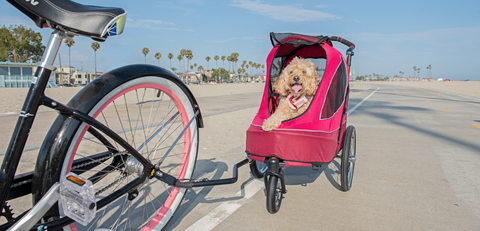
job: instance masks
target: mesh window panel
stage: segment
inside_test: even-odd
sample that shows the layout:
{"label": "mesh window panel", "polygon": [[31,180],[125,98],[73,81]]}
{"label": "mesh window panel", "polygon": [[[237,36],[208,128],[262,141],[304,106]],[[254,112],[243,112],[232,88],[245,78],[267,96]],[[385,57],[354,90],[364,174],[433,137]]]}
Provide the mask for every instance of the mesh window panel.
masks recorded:
{"label": "mesh window panel", "polygon": [[322,110],[322,114],[321,119],[331,118],[338,110],[342,104],[344,100],[344,96],[347,80],[345,63],[344,65],[343,59],[337,70],[333,78],[329,89],[327,93],[325,102]]}

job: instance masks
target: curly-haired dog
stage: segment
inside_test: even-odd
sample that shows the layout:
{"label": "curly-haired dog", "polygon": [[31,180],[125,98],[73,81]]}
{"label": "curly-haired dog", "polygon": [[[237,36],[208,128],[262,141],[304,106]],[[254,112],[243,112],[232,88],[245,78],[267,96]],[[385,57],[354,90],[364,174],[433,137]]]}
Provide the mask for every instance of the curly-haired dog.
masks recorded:
{"label": "curly-haired dog", "polygon": [[277,128],[283,121],[299,116],[306,111],[310,104],[317,85],[317,74],[315,69],[315,65],[312,61],[297,57],[295,57],[285,69],[281,73],[274,85],[274,89],[280,94],[280,101],[278,107],[271,117],[265,120],[262,126],[263,131],[270,131]]}

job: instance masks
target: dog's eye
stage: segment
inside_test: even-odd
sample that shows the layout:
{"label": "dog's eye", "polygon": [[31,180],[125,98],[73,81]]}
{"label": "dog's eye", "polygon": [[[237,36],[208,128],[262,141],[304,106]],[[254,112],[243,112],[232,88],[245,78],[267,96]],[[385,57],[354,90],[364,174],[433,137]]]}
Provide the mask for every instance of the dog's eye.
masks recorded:
{"label": "dog's eye", "polygon": [[305,73],[306,75],[306,71],[302,71],[304,75]]}
{"label": "dog's eye", "polygon": [[292,72],[294,71],[290,71],[290,74],[294,73]]}

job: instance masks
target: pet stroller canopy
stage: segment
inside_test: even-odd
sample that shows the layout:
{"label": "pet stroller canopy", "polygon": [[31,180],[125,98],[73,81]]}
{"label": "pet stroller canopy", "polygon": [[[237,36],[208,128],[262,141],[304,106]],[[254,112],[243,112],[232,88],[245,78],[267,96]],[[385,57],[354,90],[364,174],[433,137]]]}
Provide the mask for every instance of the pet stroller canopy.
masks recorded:
{"label": "pet stroller canopy", "polygon": [[[341,150],[346,119],[346,102],[348,94],[348,80],[349,66],[341,53],[332,46],[332,41],[338,41],[350,47],[349,52],[355,48],[353,44],[338,37],[318,36],[311,36],[288,33],[271,33],[270,37],[273,47],[267,58],[267,72],[265,88],[259,110],[247,132],[247,144],[246,151],[251,158],[261,161],[266,157],[277,157],[285,160],[286,164],[292,166],[305,166],[301,163],[328,163],[334,158],[336,153]],[[278,103],[278,94],[274,91],[273,86],[284,67],[288,65],[293,58],[297,57],[309,59],[315,63],[319,81],[317,90],[308,109],[300,116],[283,122],[278,128],[269,132],[263,131],[261,127],[263,123],[275,110]],[[319,63],[326,63],[320,67]]]}

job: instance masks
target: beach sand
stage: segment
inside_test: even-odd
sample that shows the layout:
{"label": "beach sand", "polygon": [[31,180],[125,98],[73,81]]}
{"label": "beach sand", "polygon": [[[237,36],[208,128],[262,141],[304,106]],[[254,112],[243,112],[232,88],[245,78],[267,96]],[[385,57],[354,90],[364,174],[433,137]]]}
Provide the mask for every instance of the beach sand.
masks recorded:
{"label": "beach sand", "polygon": [[[364,90],[370,88],[369,83],[376,84],[389,84],[432,89],[444,91],[463,95],[467,95],[476,97],[480,97],[480,81],[461,81],[439,82],[407,81],[398,81],[394,82],[351,82],[351,89]],[[202,85],[188,85],[195,97],[207,97],[227,95],[251,93],[256,92],[262,92],[264,88],[264,83],[259,83],[255,84],[222,84],[212,85],[208,84]],[[0,88],[0,116],[11,115],[18,115],[21,110],[25,96],[27,95],[28,89],[26,88]],[[46,95],[65,104],[82,88],[80,87],[64,87],[62,88],[50,88],[46,89]],[[51,110],[47,108],[41,107],[39,111]]]}
{"label": "beach sand", "polygon": [[[461,95],[465,95],[477,97],[480,97],[480,81],[455,81],[443,82],[434,81],[430,82],[422,81],[397,81],[391,82],[388,81],[384,82],[370,82],[376,84],[390,84],[402,86],[415,87],[431,89],[444,91]],[[360,82],[364,84],[368,84],[369,82]]]}
{"label": "beach sand", "polygon": [[[196,98],[237,94],[241,94],[257,92],[262,92],[264,88],[264,83],[257,83],[255,84],[218,84],[212,85],[208,84],[202,85],[189,85],[189,87]],[[28,88],[0,88],[0,116],[9,115],[18,115],[21,110],[24,100],[28,92]],[[82,89],[82,87],[63,87],[59,88],[46,88],[45,95],[58,101],[63,104],[66,104],[76,93]],[[40,111],[51,110],[41,106]]]}

